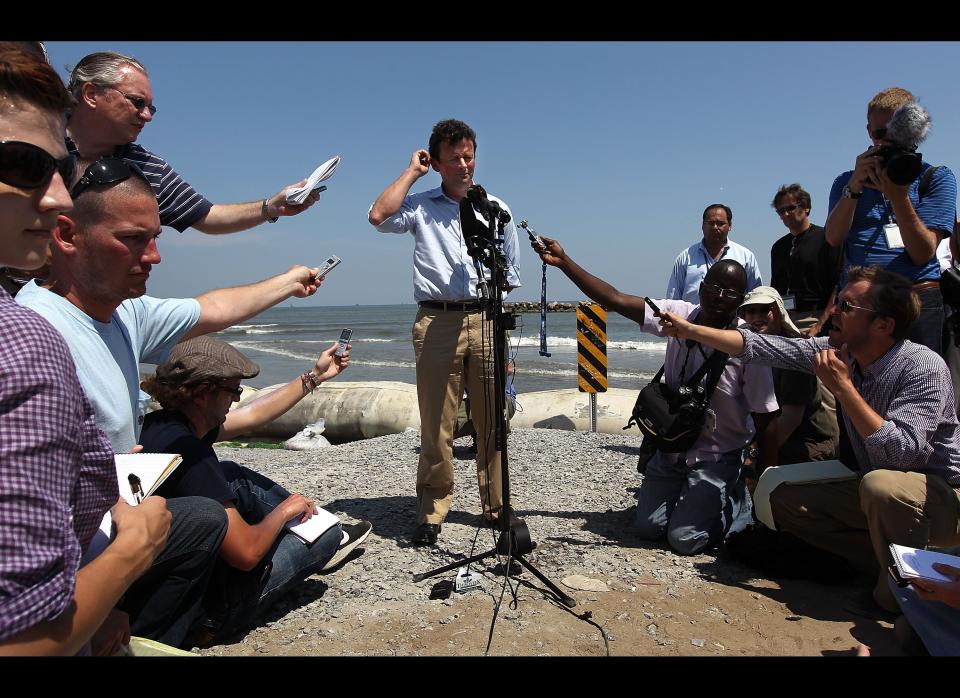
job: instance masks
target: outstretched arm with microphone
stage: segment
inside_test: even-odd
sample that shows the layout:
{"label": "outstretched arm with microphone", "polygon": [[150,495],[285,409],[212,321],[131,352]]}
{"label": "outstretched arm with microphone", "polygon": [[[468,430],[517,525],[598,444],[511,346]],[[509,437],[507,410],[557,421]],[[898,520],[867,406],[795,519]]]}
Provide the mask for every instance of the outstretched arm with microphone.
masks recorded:
{"label": "outstretched arm with microphone", "polygon": [[544,262],[561,270],[582,291],[589,297],[610,309],[640,324],[644,321],[646,306],[643,298],[621,292],[608,283],[586,271],[567,255],[559,243],[555,240],[545,236],[540,236],[543,246],[539,246],[535,241],[531,240],[531,246]]}

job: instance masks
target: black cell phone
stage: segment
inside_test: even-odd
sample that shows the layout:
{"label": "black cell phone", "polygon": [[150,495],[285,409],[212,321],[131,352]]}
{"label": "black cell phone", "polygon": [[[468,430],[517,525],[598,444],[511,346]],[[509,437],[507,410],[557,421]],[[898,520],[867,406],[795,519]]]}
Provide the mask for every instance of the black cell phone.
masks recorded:
{"label": "black cell phone", "polygon": [[893,579],[897,586],[903,588],[907,587],[910,583],[910,581],[903,578],[900,574],[898,570],[895,565],[891,565],[887,567],[888,573]]}
{"label": "black cell phone", "polygon": [[646,305],[648,305],[653,312],[655,316],[660,317],[662,316],[659,307],[648,297],[644,297],[644,301]]}

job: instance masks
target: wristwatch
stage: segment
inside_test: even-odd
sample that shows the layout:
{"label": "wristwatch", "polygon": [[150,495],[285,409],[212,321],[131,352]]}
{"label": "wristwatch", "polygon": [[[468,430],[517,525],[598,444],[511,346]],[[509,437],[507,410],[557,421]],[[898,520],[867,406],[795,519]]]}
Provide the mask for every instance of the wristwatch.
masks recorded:
{"label": "wristwatch", "polygon": [[748,458],[755,460],[759,457],[759,452],[757,448],[753,446],[749,446],[747,450],[746,454]]}
{"label": "wristwatch", "polygon": [[268,204],[267,199],[263,199],[261,207],[261,214],[263,218],[267,221],[271,223],[276,223],[280,216],[270,217],[268,215]]}
{"label": "wristwatch", "polygon": [[855,193],[850,189],[849,185],[844,185],[842,192],[842,198],[853,199],[858,199],[862,196],[862,192]]}

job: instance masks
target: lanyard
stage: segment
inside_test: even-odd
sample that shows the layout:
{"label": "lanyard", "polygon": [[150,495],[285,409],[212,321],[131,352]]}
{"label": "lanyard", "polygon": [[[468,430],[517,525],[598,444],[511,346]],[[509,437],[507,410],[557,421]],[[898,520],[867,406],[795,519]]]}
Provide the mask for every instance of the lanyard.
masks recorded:
{"label": "lanyard", "polygon": [[546,276],[547,264],[543,261],[540,308],[539,356],[550,357],[551,353],[547,351],[546,334],[546,293],[547,285]]}

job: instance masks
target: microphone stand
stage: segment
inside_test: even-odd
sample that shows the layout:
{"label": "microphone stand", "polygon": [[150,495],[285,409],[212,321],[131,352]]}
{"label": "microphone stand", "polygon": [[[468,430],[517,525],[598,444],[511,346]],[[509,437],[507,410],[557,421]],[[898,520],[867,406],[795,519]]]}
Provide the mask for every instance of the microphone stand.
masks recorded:
{"label": "microphone stand", "polygon": [[[506,290],[506,262],[500,250],[503,240],[503,228],[510,218],[503,215],[494,215],[489,220],[489,239],[476,240],[468,248],[478,272],[478,285],[485,321],[491,321],[493,328],[495,412],[495,446],[501,455],[501,468],[502,506],[498,520],[499,537],[494,547],[480,554],[413,576],[415,582],[497,555],[509,555],[504,573],[509,574],[510,560],[515,560],[528,570],[550,590],[560,602],[569,608],[576,607],[576,601],[532,565],[525,557],[536,547],[523,520],[513,515],[510,497],[507,438],[507,421],[505,400],[506,380],[506,330],[515,328],[515,316],[503,311],[503,297]],[[481,262],[491,269],[490,287],[488,290]],[[488,435],[478,434],[478,438],[488,438]]]}

